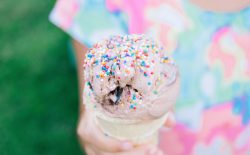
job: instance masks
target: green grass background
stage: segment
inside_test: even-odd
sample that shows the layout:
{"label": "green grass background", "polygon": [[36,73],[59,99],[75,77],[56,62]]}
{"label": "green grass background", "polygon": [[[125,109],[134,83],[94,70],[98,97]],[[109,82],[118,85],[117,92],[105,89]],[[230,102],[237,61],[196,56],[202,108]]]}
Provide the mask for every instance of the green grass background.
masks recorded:
{"label": "green grass background", "polygon": [[64,33],[53,25],[48,20],[48,16],[55,2],[54,0],[1,0],[0,3],[0,155],[73,155],[82,154],[75,134],[78,111],[78,98],[76,72],[74,68],[70,63],[67,51],[67,44],[69,37]]}

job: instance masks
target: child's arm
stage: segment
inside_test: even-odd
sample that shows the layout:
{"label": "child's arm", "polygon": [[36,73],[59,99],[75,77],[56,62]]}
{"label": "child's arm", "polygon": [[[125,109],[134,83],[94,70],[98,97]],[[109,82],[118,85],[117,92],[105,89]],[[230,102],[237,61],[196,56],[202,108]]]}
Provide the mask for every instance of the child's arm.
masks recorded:
{"label": "child's arm", "polygon": [[72,40],[72,42],[74,49],[76,59],[77,63],[77,69],[78,77],[79,87],[79,91],[80,103],[82,103],[82,94],[84,86],[83,65],[86,52],[88,50],[86,46],[82,45],[82,44],[75,40]]}

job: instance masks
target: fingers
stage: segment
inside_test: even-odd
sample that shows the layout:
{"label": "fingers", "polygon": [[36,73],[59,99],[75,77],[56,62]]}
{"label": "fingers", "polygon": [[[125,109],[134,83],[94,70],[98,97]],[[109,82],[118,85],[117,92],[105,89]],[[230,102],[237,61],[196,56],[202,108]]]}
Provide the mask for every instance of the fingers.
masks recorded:
{"label": "fingers", "polygon": [[107,136],[103,133],[100,130],[95,123],[93,118],[91,114],[86,110],[86,112],[83,117],[83,119],[79,122],[78,131],[77,130],[79,137],[80,135],[80,140],[84,141],[85,144],[93,145],[98,150],[102,150],[106,152],[113,152],[126,151],[132,149],[133,147],[132,143],[131,143],[124,141],[120,141]]}
{"label": "fingers", "polygon": [[156,146],[148,145],[144,145],[140,146],[128,151],[119,152],[117,153],[100,153],[100,155],[163,155],[162,151],[157,148]]}
{"label": "fingers", "polygon": [[149,152],[150,150],[156,148],[154,147],[150,147],[152,146],[144,145],[146,146],[141,146],[133,149],[133,150],[125,152],[118,153],[117,155],[150,155]]}
{"label": "fingers", "polygon": [[101,132],[99,128],[95,127],[96,128],[93,128],[90,135],[91,135],[87,141],[92,144],[94,144],[96,148],[104,151],[111,152],[116,152],[129,150],[133,148],[133,144],[126,141],[120,141],[108,136]]}
{"label": "fingers", "polygon": [[96,149],[93,148],[89,145],[85,145],[85,153],[88,155],[97,155]]}
{"label": "fingers", "polygon": [[112,138],[104,135],[104,134],[100,132],[96,132],[93,136],[93,137],[89,142],[93,144],[94,143],[96,148],[107,152],[113,152],[126,151],[132,149],[133,147],[132,143],[131,143],[124,141],[119,141]]}

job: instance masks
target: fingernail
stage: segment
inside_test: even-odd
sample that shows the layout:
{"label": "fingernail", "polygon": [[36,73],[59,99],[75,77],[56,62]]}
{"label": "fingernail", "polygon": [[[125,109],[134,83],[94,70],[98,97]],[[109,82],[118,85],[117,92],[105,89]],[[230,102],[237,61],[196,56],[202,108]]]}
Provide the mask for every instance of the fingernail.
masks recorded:
{"label": "fingernail", "polygon": [[150,149],[149,148],[148,155],[156,155],[156,154],[158,150],[156,147],[154,147]]}
{"label": "fingernail", "polygon": [[125,150],[129,150],[133,148],[133,145],[131,143],[127,142],[123,142],[122,145],[122,149]]}

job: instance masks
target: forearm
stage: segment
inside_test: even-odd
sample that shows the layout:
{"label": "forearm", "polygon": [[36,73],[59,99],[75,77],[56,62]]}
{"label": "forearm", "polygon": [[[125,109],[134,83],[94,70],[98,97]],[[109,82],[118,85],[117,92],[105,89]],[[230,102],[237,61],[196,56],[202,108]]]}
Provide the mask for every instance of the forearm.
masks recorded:
{"label": "forearm", "polygon": [[84,147],[84,142],[80,137],[79,135],[81,134],[80,131],[81,121],[82,121],[85,109],[84,105],[83,104],[82,96],[84,87],[84,73],[83,66],[84,62],[85,54],[87,50],[87,47],[83,45],[77,41],[76,40],[72,40],[72,44],[74,48],[74,53],[76,58],[77,66],[78,85],[79,99],[79,114],[78,127],[77,131],[79,138],[79,142],[81,145],[83,149]]}
{"label": "forearm", "polygon": [[77,41],[76,40],[72,40],[72,43],[73,45],[76,58],[77,66],[78,83],[79,92],[80,110],[79,108],[80,112],[81,115],[84,111],[84,107],[82,103],[83,101],[82,102],[82,97],[84,86],[84,72],[83,68],[84,60],[87,49],[88,48]]}

